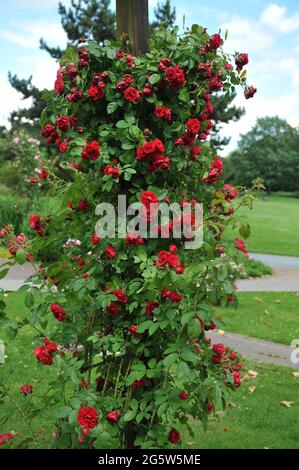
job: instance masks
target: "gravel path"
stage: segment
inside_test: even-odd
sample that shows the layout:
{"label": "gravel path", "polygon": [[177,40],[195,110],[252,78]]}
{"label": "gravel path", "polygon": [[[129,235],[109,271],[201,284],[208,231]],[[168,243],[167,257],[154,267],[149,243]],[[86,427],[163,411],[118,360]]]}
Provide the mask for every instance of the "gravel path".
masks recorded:
{"label": "gravel path", "polygon": [[296,369],[299,369],[299,348],[297,353],[298,362],[294,360],[298,363],[291,362],[291,353],[295,350],[289,346],[287,346],[269,341],[252,338],[242,335],[226,332],[220,335],[214,331],[208,332],[207,336],[210,337],[213,343],[221,343],[229,347],[238,352],[247,359],[284,366]]}
{"label": "gravel path", "polygon": [[237,282],[237,287],[238,291],[248,291],[255,292],[268,291],[293,292],[299,291],[299,258],[294,257],[259,254],[251,253],[249,257],[260,261],[270,266],[273,270],[273,275],[261,278],[241,280]]}

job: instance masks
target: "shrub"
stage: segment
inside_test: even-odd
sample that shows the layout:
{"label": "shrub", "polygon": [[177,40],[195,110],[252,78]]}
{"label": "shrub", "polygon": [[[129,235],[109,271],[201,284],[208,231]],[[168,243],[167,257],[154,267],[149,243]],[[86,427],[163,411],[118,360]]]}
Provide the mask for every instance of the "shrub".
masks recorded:
{"label": "shrub", "polygon": [[[156,32],[147,55],[133,57],[123,52],[120,44],[106,41],[102,48],[92,40],[78,51],[70,49],[62,60],[55,84],[55,93],[42,117],[42,137],[59,152],[61,164],[69,170],[73,167],[74,181],[66,181],[55,173],[55,166],[49,163],[48,178],[61,207],[47,217],[31,214],[30,226],[37,236],[31,241],[22,236],[14,239],[10,229],[2,231],[2,236],[8,239],[12,255],[20,262],[32,257],[41,261],[40,270],[33,282],[48,291],[42,300],[29,292],[25,304],[32,310],[27,321],[42,332],[36,337],[34,354],[38,363],[56,370],[56,378],[49,383],[49,391],[40,408],[41,412],[50,403],[56,407],[57,426],[54,445],[60,447],[162,447],[181,444],[181,433],[186,429],[192,433],[192,419],[199,419],[206,428],[209,413],[226,403],[230,390],[240,385],[240,364],[238,356],[221,344],[211,345],[204,333],[216,327],[212,317],[215,299],[231,303],[235,298],[229,257],[221,257],[221,235],[233,213],[231,202],[238,192],[221,181],[222,161],[210,149],[207,139],[212,125],[209,116],[212,111],[210,93],[222,89],[228,92],[240,83],[246,88],[244,74],[228,65],[228,56],[219,49],[223,41],[219,35],[209,36],[203,28],[194,25],[191,31],[179,36],[176,29]],[[185,250],[185,238],[172,238],[172,229],[183,220],[175,215],[166,227],[162,220],[156,228],[160,232],[170,228],[170,239],[138,237],[131,233],[125,238],[100,238],[95,231],[97,219],[95,208],[99,202],[110,202],[117,208],[119,194],[126,195],[128,203],[142,202],[142,214],[148,221],[152,216],[150,210],[155,202],[178,202],[182,207],[189,202],[192,209],[188,221],[197,234],[201,229],[195,217],[196,200],[204,201],[204,244],[197,250]],[[245,252],[245,245],[239,239],[237,248]],[[54,318],[57,326],[48,328],[48,321]],[[254,93],[252,88],[245,90],[247,98]]]}

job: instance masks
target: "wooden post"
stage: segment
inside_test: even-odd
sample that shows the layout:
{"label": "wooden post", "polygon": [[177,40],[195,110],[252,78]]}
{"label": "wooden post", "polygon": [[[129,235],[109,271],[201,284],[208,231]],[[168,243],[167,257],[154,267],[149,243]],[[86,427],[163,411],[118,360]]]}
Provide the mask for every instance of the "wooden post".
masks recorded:
{"label": "wooden post", "polygon": [[116,0],[117,33],[120,38],[124,35],[128,36],[130,50],[134,55],[138,55],[147,51],[147,46],[149,30],[148,15],[148,0]]}

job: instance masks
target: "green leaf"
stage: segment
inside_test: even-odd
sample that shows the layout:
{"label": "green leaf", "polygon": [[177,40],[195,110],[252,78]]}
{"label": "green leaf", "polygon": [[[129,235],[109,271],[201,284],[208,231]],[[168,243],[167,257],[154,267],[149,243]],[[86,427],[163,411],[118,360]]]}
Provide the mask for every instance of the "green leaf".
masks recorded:
{"label": "green leaf", "polygon": [[152,74],[149,78],[149,82],[152,84],[154,84],[160,81],[161,78],[159,74]]}
{"label": "green leaf", "polygon": [[16,260],[18,264],[23,265],[26,261],[26,252],[24,250],[20,249],[19,249],[16,254]]}
{"label": "green leaf", "polygon": [[132,410],[129,410],[129,411],[125,413],[124,417],[124,421],[127,422],[131,421],[135,418],[136,414],[136,411]]}
{"label": "green leaf", "polygon": [[177,361],[178,357],[179,357],[177,353],[173,353],[169,355],[164,359],[164,361],[163,362],[166,367],[168,367],[175,363]]}
{"label": "green leaf", "polygon": [[25,302],[26,308],[27,306],[30,310],[34,304],[34,300],[35,300],[33,295],[32,293],[28,293],[25,298]]}
{"label": "green leaf", "polygon": [[54,412],[56,418],[63,418],[69,416],[69,415],[72,411],[72,408],[68,406],[60,406],[62,407],[58,407]]}
{"label": "green leaf", "polygon": [[0,272],[0,279],[4,278],[7,274],[9,270],[9,268],[8,268],[6,269],[5,269],[1,271]]}
{"label": "green leaf", "polygon": [[250,226],[248,223],[243,223],[239,228],[239,232],[242,237],[246,239],[250,236],[251,231]]}
{"label": "green leaf", "polygon": [[107,113],[110,114],[114,113],[118,106],[117,102],[110,102],[107,107]]}

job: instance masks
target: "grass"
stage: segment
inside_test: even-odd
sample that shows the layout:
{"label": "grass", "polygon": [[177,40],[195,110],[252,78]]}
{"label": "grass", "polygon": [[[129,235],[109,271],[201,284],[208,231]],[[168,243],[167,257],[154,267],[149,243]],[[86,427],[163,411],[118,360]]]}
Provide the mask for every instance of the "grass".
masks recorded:
{"label": "grass", "polygon": [[[203,449],[225,448],[258,449],[268,448],[270,449],[299,448],[298,434],[299,406],[298,386],[299,379],[294,377],[292,369],[269,365],[263,365],[247,362],[246,369],[252,369],[258,373],[256,378],[243,382],[241,387],[233,394],[230,405],[225,413],[220,412],[210,418],[210,422],[207,432],[203,432],[199,423],[195,438],[187,437],[186,442],[188,447]],[[282,401],[294,402],[289,408],[281,404]],[[257,387],[252,394],[248,389],[252,386]]]}
{"label": "grass", "polygon": [[299,338],[299,296],[297,293],[281,292],[260,292],[256,293],[248,292],[243,292],[238,294],[239,302],[237,309],[232,306],[216,308],[216,316],[223,321],[223,329],[228,331],[268,340],[289,345],[293,339]]}
{"label": "grass", "polygon": [[265,253],[292,256],[299,256],[299,199],[288,197],[281,195],[272,195],[256,201],[252,211],[245,208],[240,209],[240,214],[244,215],[251,227],[251,236],[246,242],[248,250],[252,252]]}
{"label": "grass", "polygon": [[244,271],[241,276],[243,278],[256,278],[261,277],[267,275],[271,275],[273,271],[272,271],[271,267],[270,267],[263,263],[257,260],[253,259],[247,259],[247,257],[243,263],[242,263],[244,267]]}
{"label": "grass", "polygon": [[[15,339],[11,339],[7,333],[6,329],[2,328],[0,322],[0,337],[5,343],[5,355],[7,356],[4,364],[0,364],[0,434],[3,432],[18,432],[18,435],[11,442],[10,447],[15,447],[22,448],[28,445],[26,438],[30,442],[34,442],[33,446],[37,448],[50,447],[52,441],[51,437],[54,421],[50,411],[45,411],[33,418],[31,425],[31,429],[20,410],[22,410],[27,417],[35,404],[46,391],[45,384],[45,379],[49,380],[49,374],[53,373],[54,371],[40,365],[33,356],[33,349],[38,344],[34,341],[36,333],[31,326],[24,326]],[[15,292],[9,293],[6,299],[7,306],[6,311],[9,317],[13,320],[19,317],[25,316],[27,310],[24,304],[24,294]],[[19,388],[26,383],[30,383],[33,387],[34,392],[32,397],[24,397],[19,392]],[[3,386],[9,393],[1,400]]]}

